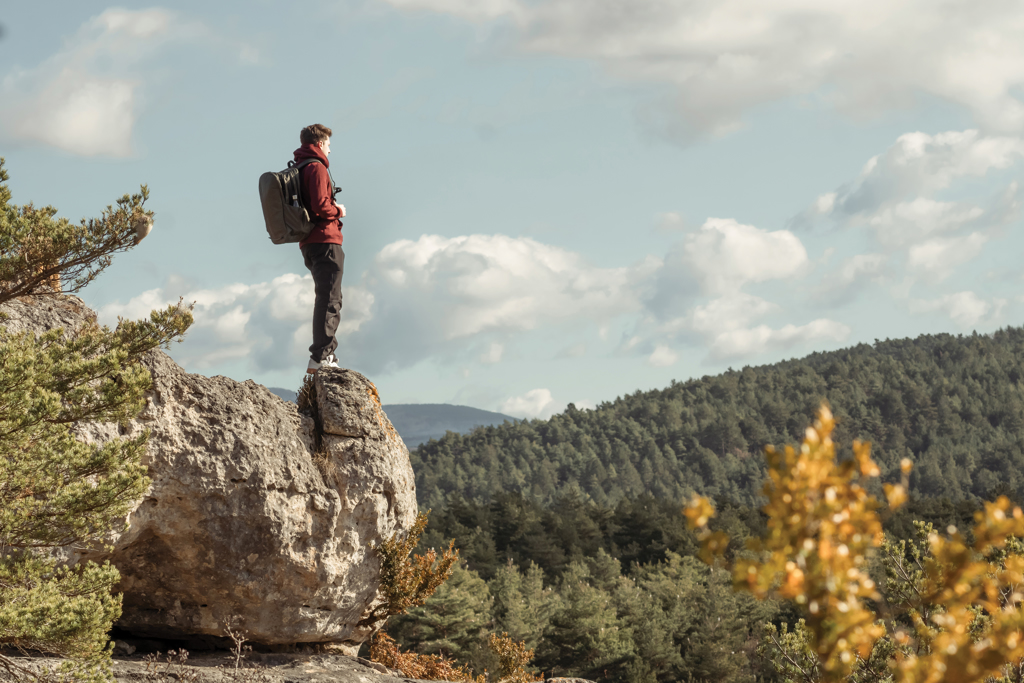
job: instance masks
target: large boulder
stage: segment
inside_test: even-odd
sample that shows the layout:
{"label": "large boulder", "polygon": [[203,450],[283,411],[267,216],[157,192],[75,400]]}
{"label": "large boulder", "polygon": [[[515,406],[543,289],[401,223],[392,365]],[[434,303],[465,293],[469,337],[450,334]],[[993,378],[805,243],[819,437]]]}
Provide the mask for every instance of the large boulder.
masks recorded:
{"label": "large boulder", "polygon": [[[254,382],[186,373],[161,351],[153,351],[145,361],[154,379],[145,409],[126,430],[106,423],[80,426],[80,437],[95,442],[151,430],[145,460],[152,484],[122,524],[117,525],[109,540],[113,550],[76,551],[71,559],[109,560],[120,569],[124,611],[117,627],[132,634],[164,638],[223,635],[226,623],[245,630],[252,641],[268,644],[332,643],[354,652],[374,627],[366,618],[378,603],[379,558],[373,545],[411,527],[417,512],[413,474],[406,448],[384,414],[374,384],[351,370],[324,370],[316,376],[316,420]],[[2,323],[12,331],[75,325],[93,316],[75,297],[43,298],[38,304],[12,302],[1,308],[12,318]]]}

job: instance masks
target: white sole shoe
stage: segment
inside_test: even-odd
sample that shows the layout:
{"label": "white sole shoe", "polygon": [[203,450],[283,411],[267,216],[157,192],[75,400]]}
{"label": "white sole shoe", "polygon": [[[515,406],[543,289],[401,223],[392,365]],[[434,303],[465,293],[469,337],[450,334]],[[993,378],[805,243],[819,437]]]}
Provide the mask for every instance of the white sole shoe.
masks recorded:
{"label": "white sole shoe", "polygon": [[306,372],[309,374],[315,374],[321,367],[332,368],[339,368],[336,357],[332,354],[322,361],[317,361],[311,358],[308,363]]}

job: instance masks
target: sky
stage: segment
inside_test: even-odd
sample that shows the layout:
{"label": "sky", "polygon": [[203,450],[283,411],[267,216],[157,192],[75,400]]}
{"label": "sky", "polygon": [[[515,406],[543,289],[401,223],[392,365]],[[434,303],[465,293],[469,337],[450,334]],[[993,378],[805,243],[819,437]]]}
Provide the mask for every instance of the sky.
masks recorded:
{"label": "sky", "polygon": [[108,325],[184,299],[194,305],[195,325],[168,353],[188,371],[294,389],[302,382],[311,340],[312,281],[296,245],[273,245],[266,235],[256,186],[261,173],[286,167],[303,126],[319,122],[333,129],[331,169],[347,211],[339,362],[374,380],[385,403],[455,403],[522,417],[548,417],[572,402],[582,409],[678,381],[878,340],[930,333],[988,333],[1024,319],[1020,182],[1024,165],[1024,2],[999,0],[332,0],[127,3],[39,1],[0,8],[0,146],[16,204],[52,205],[71,220],[97,216],[117,198],[147,183],[156,224],[151,235],[79,294]]}

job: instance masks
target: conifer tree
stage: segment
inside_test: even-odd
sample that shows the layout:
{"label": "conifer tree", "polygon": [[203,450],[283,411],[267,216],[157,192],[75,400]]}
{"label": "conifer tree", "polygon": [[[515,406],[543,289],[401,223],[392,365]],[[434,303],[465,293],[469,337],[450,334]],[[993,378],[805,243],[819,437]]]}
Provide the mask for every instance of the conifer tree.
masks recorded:
{"label": "conifer tree", "polygon": [[628,580],[618,587],[614,597],[622,622],[630,628],[634,652],[624,671],[624,679],[630,683],[656,683],[659,675],[671,674],[677,681],[681,678],[676,675],[683,670],[683,660],[678,647],[673,638],[675,630],[673,621],[660,602],[648,591],[643,589],[633,580]]}
{"label": "conifer tree", "polygon": [[[79,679],[107,678],[107,631],[120,613],[120,597],[110,594],[120,575],[111,565],[61,566],[47,548],[96,546],[117,516],[123,516],[148,485],[141,459],[148,434],[111,440],[104,445],[87,444],[74,438],[71,427],[86,420],[124,424],[140,411],[152,379],[140,362],[147,352],[180,338],[193,321],[188,308],[174,306],[152,313],[148,321],[121,321],[114,331],[90,321],[77,329],[55,329],[42,334],[8,332],[0,310],[0,643],[72,658],[65,668]],[[54,207],[15,206],[7,183],[8,175],[0,158],[0,304],[57,296],[61,280],[70,291],[79,290],[109,266],[111,255],[131,248],[150,227],[153,213],[143,207],[149,193],[144,186],[138,194],[124,196],[98,218],[75,223],[57,217]],[[16,665],[0,655],[0,665],[11,673]]]}
{"label": "conifer tree", "polygon": [[571,562],[565,572],[559,587],[561,603],[551,619],[537,653],[537,665],[546,671],[551,669],[558,675],[571,675],[600,680],[618,680],[618,672],[628,660],[632,652],[632,641],[629,630],[619,621],[611,595],[592,584],[592,578],[585,563]]}
{"label": "conifer tree", "polygon": [[527,648],[535,650],[550,616],[556,604],[557,597],[551,589],[545,589],[543,583],[543,572],[537,564],[531,563],[524,575],[515,564],[510,561],[505,565],[499,567],[489,585],[490,591],[494,598],[493,611],[496,632],[506,632],[515,640],[525,642]]}
{"label": "conifer tree", "polygon": [[446,658],[469,663],[472,669],[481,668],[478,661],[485,648],[484,636],[488,627],[492,601],[487,585],[477,574],[461,565],[456,565],[449,579],[439,586],[432,596],[423,605],[411,607],[403,614],[394,617],[390,620],[388,630],[402,645],[420,654],[439,654]]}

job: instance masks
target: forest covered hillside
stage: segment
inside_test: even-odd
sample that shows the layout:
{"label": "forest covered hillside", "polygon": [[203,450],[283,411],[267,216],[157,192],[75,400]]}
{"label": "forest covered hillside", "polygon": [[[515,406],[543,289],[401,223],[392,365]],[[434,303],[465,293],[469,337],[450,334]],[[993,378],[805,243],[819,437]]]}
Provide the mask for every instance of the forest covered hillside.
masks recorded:
{"label": "forest covered hillside", "polygon": [[[780,600],[756,601],[747,593],[733,593],[729,571],[699,561],[697,534],[688,528],[681,509],[694,492],[714,497],[717,513],[708,526],[729,536],[725,567],[746,552],[747,539],[767,536],[769,519],[758,497],[767,473],[762,446],[800,443],[822,400],[828,400],[840,421],[834,439],[842,455],[857,437],[872,442],[883,480],[899,480],[901,458],[914,460],[908,504],[879,515],[883,530],[892,543],[919,543],[927,529],[970,529],[982,500],[1004,493],[1021,503],[1024,424],[1024,328],[1009,328],[990,335],[930,335],[911,340],[888,340],[761,367],[751,367],[625,396],[591,410],[569,409],[549,420],[521,421],[445,436],[412,452],[420,509],[433,508],[421,547],[444,548],[452,540],[464,563],[449,582],[425,604],[389,622],[387,631],[404,647],[420,653],[452,651],[479,669],[495,667],[480,655],[480,629],[507,632],[536,650],[535,665],[550,673],[629,683],[712,680],[722,683],[779,683],[796,679],[765,629],[794,629],[801,614],[796,604]],[[880,585],[887,570],[873,554],[870,568]],[[865,483],[881,495],[877,478]]]}
{"label": "forest covered hillside", "polygon": [[897,479],[900,459],[907,456],[916,464],[910,480],[912,492],[920,496],[973,500],[990,497],[994,491],[1020,492],[1024,481],[1024,328],[1009,327],[990,335],[924,335],[915,339],[887,340],[760,367],[747,367],[622,397],[589,410],[569,409],[547,420],[524,421],[480,428],[467,435],[451,434],[419,446],[412,455],[421,507],[443,508],[451,497],[477,504],[488,504],[497,494],[517,493],[543,507],[568,494],[578,494],[603,508],[643,496],[679,501],[698,493],[744,505],[755,505],[765,476],[763,446],[798,442],[822,400],[827,400],[838,417],[837,441],[848,449],[853,438],[870,441],[884,481]]}

